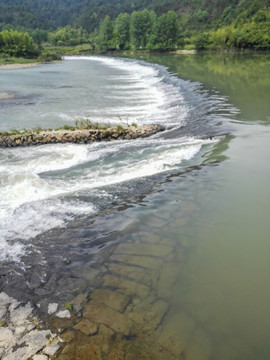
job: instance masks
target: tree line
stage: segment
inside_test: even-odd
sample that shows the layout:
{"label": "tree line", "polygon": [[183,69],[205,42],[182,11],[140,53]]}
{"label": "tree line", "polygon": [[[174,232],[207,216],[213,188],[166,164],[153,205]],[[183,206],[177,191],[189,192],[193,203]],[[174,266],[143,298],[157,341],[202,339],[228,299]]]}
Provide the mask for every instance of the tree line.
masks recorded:
{"label": "tree line", "polygon": [[107,14],[113,21],[121,13],[126,13],[130,14],[134,11],[140,11],[144,9],[153,10],[159,16],[171,10],[176,11],[182,27],[184,25],[184,31],[205,31],[218,28],[229,25],[234,22],[244,21],[245,23],[249,21],[259,9],[263,11],[269,9],[270,4],[270,0],[166,0],[115,0],[111,1],[105,0],[23,0],[0,0],[0,31],[4,25],[10,24],[14,27],[21,26],[28,29],[35,29],[39,28],[49,31],[55,31],[57,28],[69,25],[76,28],[81,27],[89,33],[91,33],[98,28],[101,19],[104,19]]}
{"label": "tree line", "polygon": [[2,53],[14,57],[32,57],[36,55],[37,48],[36,47],[33,40],[27,32],[20,32],[10,29],[12,30],[5,30],[0,33],[0,53]]}
{"label": "tree line", "polygon": [[101,52],[111,50],[136,50],[140,49],[157,50],[161,50],[163,51],[175,49],[179,46],[180,32],[177,14],[171,10],[164,14],[158,17],[155,12],[144,9],[141,11],[135,11],[130,15],[126,13],[120,13],[114,22],[112,21],[108,15],[101,21],[97,38],[97,44],[98,48]]}
{"label": "tree line", "polygon": [[[11,56],[34,57],[40,56],[45,58],[48,54],[47,48],[53,46],[64,52],[63,46],[75,47],[84,45],[84,51],[98,52],[146,50],[153,51],[167,51],[181,48],[187,49],[210,50],[237,49],[251,49],[266,50],[270,49],[270,9],[255,11],[252,17],[247,21],[245,17],[213,30],[199,31],[187,30],[179,18],[176,12],[171,10],[159,16],[152,10],[145,9],[140,11],[134,11],[130,14],[121,12],[114,20],[107,15],[101,20],[98,28],[89,34],[83,27],[66,26],[53,31],[49,31],[41,29],[32,29],[28,30],[22,27],[14,28],[10,25],[5,25],[0,33],[0,54],[5,54]],[[56,58],[49,56],[48,60]]]}

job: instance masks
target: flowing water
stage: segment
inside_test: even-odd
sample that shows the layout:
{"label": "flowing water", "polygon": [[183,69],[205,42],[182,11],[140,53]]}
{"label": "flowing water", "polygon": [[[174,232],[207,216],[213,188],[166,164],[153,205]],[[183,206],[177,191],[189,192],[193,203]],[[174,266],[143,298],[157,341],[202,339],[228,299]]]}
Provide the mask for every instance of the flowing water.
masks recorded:
{"label": "flowing water", "polygon": [[[83,316],[98,321],[125,335],[120,341],[125,358],[139,351],[140,358],[203,359],[267,359],[269,355],[270,322],[268,308],[270,298],[269,281],[269,177],[269,110],[270,80],[269,54],[248,56],[218,55],[152,55],[142,59],[124,59],[101,57],[70,57],[59,63],[18,70],[0,70],[0,90],[13,96],[0,102],[0,131],[14,128],[57,127],[85,117],[100,123],[162,123],[168,130],[147,139],[81,145],[65,144],[0,150],[0,188],[1,282],[4,290],[18,297],[30,297],[41,304],[41,312],[53,298],[57,302],[71,300],[78,294],[89,296],[83,311]],[[127,297],[128,305],[121,309],[120,327],[107,318],[120,316],[113,305],[98,310],[93,304],[102,294],[112,290]],[[134,341],[143,334],[147,341]],[[101,319],[106,310],[109,316]],[[160,346],[158,355],[155,343]]]}

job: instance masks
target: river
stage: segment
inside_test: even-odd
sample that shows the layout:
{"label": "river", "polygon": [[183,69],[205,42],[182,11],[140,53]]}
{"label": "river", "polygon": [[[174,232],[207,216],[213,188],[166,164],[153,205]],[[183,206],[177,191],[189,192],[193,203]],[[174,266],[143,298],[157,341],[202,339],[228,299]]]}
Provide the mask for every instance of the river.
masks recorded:
{"label": "river", "polygon": [[[40,312],[45,314],[49,302],[54,301],[63,304],[81,294],[87,297],[82,312],[83,317],[97,320],[125,337],[109,339],[110,349],[120,345],[126,357],[136,354],[141,358],[170,359],[267,359],[270,352],[269,340],[270,322],[268,311],[270,297],[269,280],[269,177],[270,63],[268,54],[233,55],[200,54],[196,55],[150,55],[137,59],[124,59],[105,57],[68,57],[63,62],[24,69],[0,70],[0,90],[13,96],[0,102],[1,129],[62,126],[86,117],[101,123],[160,123],[168,127],[166,132],[148,139],[79,145],[67,144],[0,150],[0,182],[1,288],[16,298],[40,302]],[[126,297],[126,305],[119,309],[103,300],[109,292]],[[122,315],[117,325],[107,318],[120,316],[118,312]],[[97,299],[103,304],[101,309],[96,306]],[[102,350],[107,358],[111,354]]]}

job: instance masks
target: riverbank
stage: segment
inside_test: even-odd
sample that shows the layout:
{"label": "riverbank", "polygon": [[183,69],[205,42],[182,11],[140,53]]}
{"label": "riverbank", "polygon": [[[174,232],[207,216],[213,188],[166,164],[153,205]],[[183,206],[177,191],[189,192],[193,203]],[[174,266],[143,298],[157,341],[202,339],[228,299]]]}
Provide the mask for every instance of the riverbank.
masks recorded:
{"label": "riverbank", "polygon": [[59,143],[72,143],[85,144],[97,141],[127,140],[147,137],[159,132],[165,130],[165,127],[160,125],[150,124],[151,125],[133,126],[129,126],[105,127],[85,129],[58,129],[54,130],[22,131],[21,132],[17,131],[10,133],[0,133],[0,147],[9,147],[28,146],[48,144]]}
{"label": "riverbank", "polygon": [[40,65],[43,64],[39,62],[36,62],[32,63],[20,63],[4,64],[0,64],[0,69],[15,69],[26,68]]}

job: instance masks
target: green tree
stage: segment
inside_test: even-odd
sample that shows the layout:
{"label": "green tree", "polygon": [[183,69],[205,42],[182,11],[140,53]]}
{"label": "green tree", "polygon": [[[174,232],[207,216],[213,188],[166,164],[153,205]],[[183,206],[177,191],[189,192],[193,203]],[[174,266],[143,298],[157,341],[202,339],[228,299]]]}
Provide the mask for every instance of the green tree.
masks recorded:
{"label": "green tree", "polygon": [[154,33],[155,24],[156,20],[156,14],[152,11],[145,10],[139,11],[134,11],[131,16],[130,27],[131,42],[135,49],[145,49],[151,37]]}
{"label": "green tree", "polygon": [[100,51],[105,51],[109,49],[110,49],[112,40],[113,38],[113,25],[111,20],[109,16],[106,16],[103,21],[101,21],[99,30],[98,43]]}
{"label": "green tree", "polygon": [[58,46],[74,46],[80,44],[89,42],[88,41],[88,36],[86,32],[86,31],[81,28],[76,29],[70,26],[66,26],[66,27],[58,29],[56,32],[52,33],[49,34],[49,41]]}
{"label": "green tree", "polygon": [[129,49],[130,45],[130,16],[126,13],[123,13],[119,14],[116,20],[115,27],[115,31],[117,32],[119,41],[118,40],[118,45],[120,49]]}
{"label": "green tree", "polygon": [[156,26],[155,43],[155,47],[162,50],[170,50],[176,47],[177,45],[178,40],[179,36],[179,25],[177,15],[174,11],[168,11],[168,13],[166,14],[161,15],[157,20]]}
{"label": "green tree", "polygon": [[34,55],[35,54],[35,50],[33,40],[29,35],[27,32],[23,33],[13,30],[5,30],[0,33],[0,52],[16,57],[22,56],[23,57],[29,57]]}
{"label": "green tree", "polygon": [[194,43],[197,50],[203,50],[207,48],[209,44],[209,34],[205,32],[204,33],[200,33],[196,38]]}

